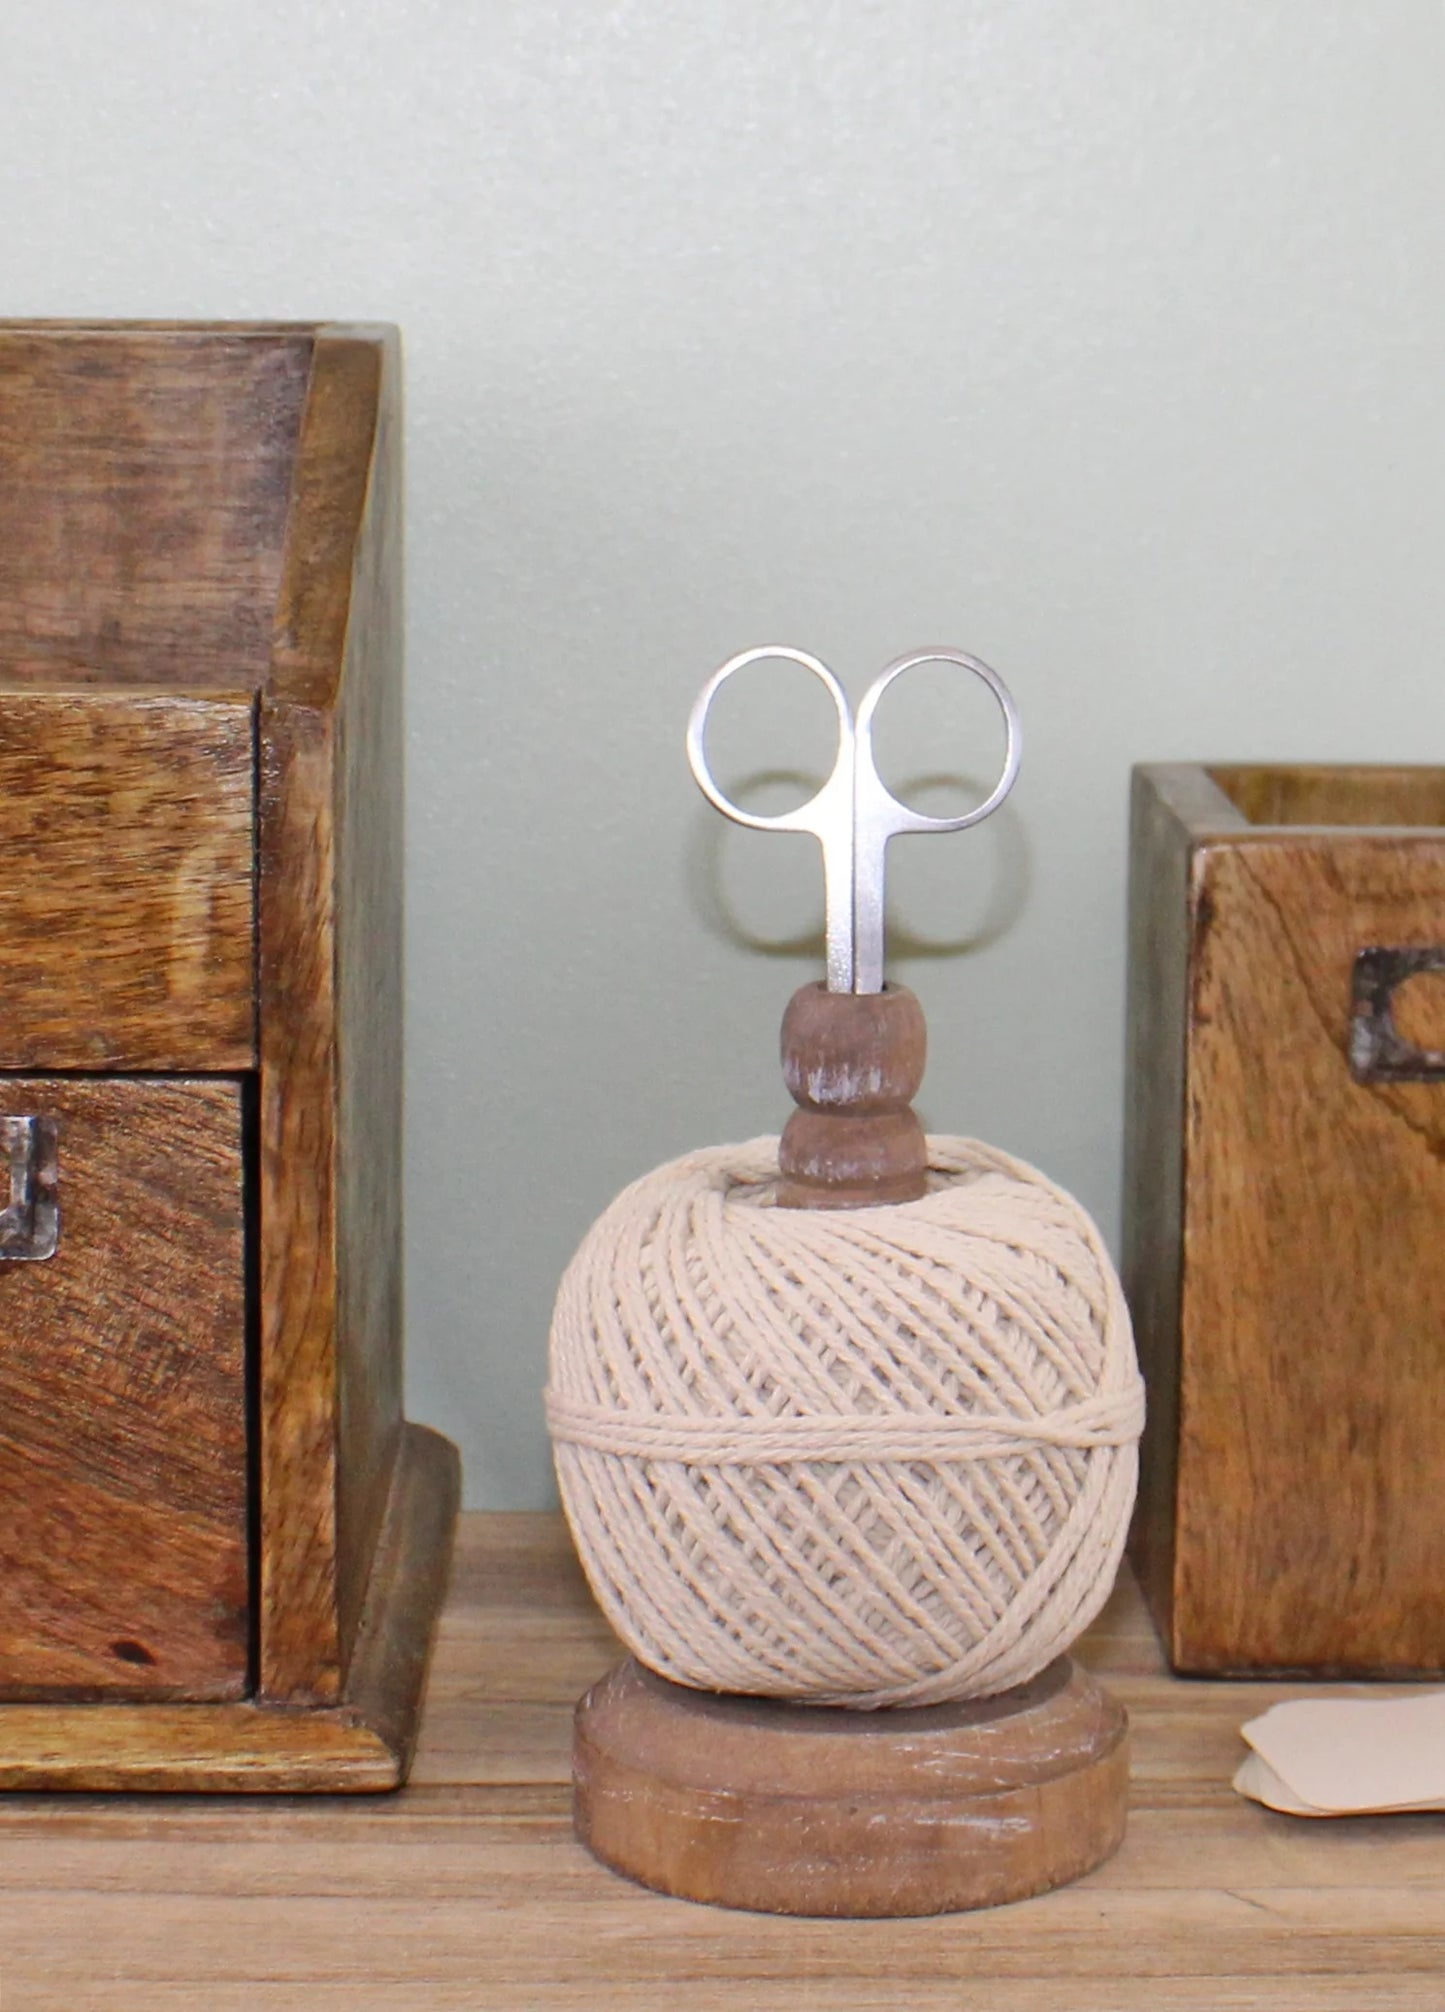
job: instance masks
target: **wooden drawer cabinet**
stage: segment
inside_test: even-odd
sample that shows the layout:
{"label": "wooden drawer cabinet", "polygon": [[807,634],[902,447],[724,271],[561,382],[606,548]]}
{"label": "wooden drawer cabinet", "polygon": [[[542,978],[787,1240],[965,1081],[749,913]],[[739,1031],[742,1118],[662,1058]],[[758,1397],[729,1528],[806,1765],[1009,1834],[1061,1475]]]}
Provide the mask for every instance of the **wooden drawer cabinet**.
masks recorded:
{"label": "wooden drawer cabinet", "polygon": [[325,1789],[393,1787],[409,1765],[430,1633],[442,1594],[458,1489],[454,1449],[404,1419],[401,1406],[400,703],[399,416],[395,332],[369,329],[0,324],[0,1153],[9,1152],[9,1206],[0,1190],[0,1787]]}

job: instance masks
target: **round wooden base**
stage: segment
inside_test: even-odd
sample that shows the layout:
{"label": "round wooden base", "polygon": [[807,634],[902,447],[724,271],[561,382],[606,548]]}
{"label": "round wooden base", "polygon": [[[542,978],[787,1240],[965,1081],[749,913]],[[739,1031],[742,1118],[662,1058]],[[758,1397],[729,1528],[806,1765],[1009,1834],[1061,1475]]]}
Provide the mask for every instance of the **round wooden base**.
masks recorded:
{"label": "round wooden base", "polygon": [[666,1682],[628,1658],[583,1696],[575,1717],[573,1772],[576,1833],[601,1861],[641,1883],[676,1897],[765,1912],[842,1917],[899,1917],[979,1908],[1025,1897],[1074,1879],[1109,1857],[1123,1838],[1127,1804],[1128,1744],[1126,1714],[1067,1656],[1025,1685],[991,1699],[926,1709],[864,1712],[696,1692]]}

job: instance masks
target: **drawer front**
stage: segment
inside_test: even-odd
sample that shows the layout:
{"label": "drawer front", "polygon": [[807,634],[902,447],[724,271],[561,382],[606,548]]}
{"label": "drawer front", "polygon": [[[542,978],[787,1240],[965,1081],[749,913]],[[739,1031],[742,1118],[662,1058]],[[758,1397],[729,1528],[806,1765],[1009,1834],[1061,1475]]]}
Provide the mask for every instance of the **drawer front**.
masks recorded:
{"label": "drawer front", "polygon": [[254,1057],[254,718],[250,697],[194,698],[110,690],[0,690],[0,1068],[230,1072],[251,1067]]}
{"label": "drawer front", "polygon": [[0,1115],[52,1117],[57,1125],[59,1236],[49,1260],[0,1262],[0,1696],[231,1698],[247,1689],[249,1640],[245,1338],[246,1306],[242,1091],[237,1082],[11,1076],[0,1081]]}

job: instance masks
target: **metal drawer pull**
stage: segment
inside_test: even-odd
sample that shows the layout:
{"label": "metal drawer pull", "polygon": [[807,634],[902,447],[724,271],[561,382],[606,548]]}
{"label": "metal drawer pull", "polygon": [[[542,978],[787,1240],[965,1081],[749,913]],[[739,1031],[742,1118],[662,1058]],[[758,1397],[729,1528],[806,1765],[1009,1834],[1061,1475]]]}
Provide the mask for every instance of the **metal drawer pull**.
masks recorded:
{"label": "metal drawer pull", "polygon": [[8,1166],[8,1204],[0,1209],[0,1260],[45,1260],[56,1254],[60,1227],[58,1199],[58,1124],[55,1118],[36,1116],[0,1116],[0,1149]]}
{"label": "metal drawer pull", "polygon": [[1423,1049],[1401,1035],[1393,1019],[1394,992],[1409,979],[1423,972],[1445,972],[1445,947],[1431,946],[1371,946],[1357,952],[1353,972],[1349,1056],[1352,1075],[1360,1082],[1433,1081],[1445,1080],[1445,1052]]}

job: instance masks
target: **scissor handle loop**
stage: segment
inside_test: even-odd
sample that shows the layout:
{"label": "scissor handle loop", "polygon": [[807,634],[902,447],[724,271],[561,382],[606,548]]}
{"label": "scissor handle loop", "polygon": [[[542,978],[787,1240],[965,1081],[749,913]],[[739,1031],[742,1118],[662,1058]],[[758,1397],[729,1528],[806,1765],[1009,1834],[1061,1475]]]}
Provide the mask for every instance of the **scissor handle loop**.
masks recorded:
{"label": "scissor handle loop", "polygon": [[[951,832],[965,829],[986,819],[1006,799],[1017,777],[1021,750],[1021,729],[1015,704],[1002,679],[985,662],[964,652],[937,647],[908,654],[889,664],[870,686],[861,703],[856,725],[860,795],[865,784],[878,803],[889,808],[889,832]],[[908,670],[931,661],[949,663],[972,672],[988,687],[1002,711],[1005,728],[1005,749],[1002,769],[992,791],[978,806],[961,815],[949,817],[929,816],[902,803],[880,778],[872,755],[872,725],[877,706],[887,688]]]}
{"label": "scissor handle loop", "polygon": [[[851,753],[854,730],[847,699],[836,677],[819,659],[803,651],[783,646],[764,646],[740,652],[718,668],[705,683],[692,710],[686,733],[687,755],[694,779],[713,806],[738,824],[758,830],[791,830],[818,833],[824,801]],[[712,704],[723,684],[735,673],[758,662],[776,658],[798,664],[822,682],[833,702],[839,725],[839,740],[833,768],[821,788],[794,811],[764,816],[743,810],[718,787],[708,765],[705,748],[707,724]]]}

